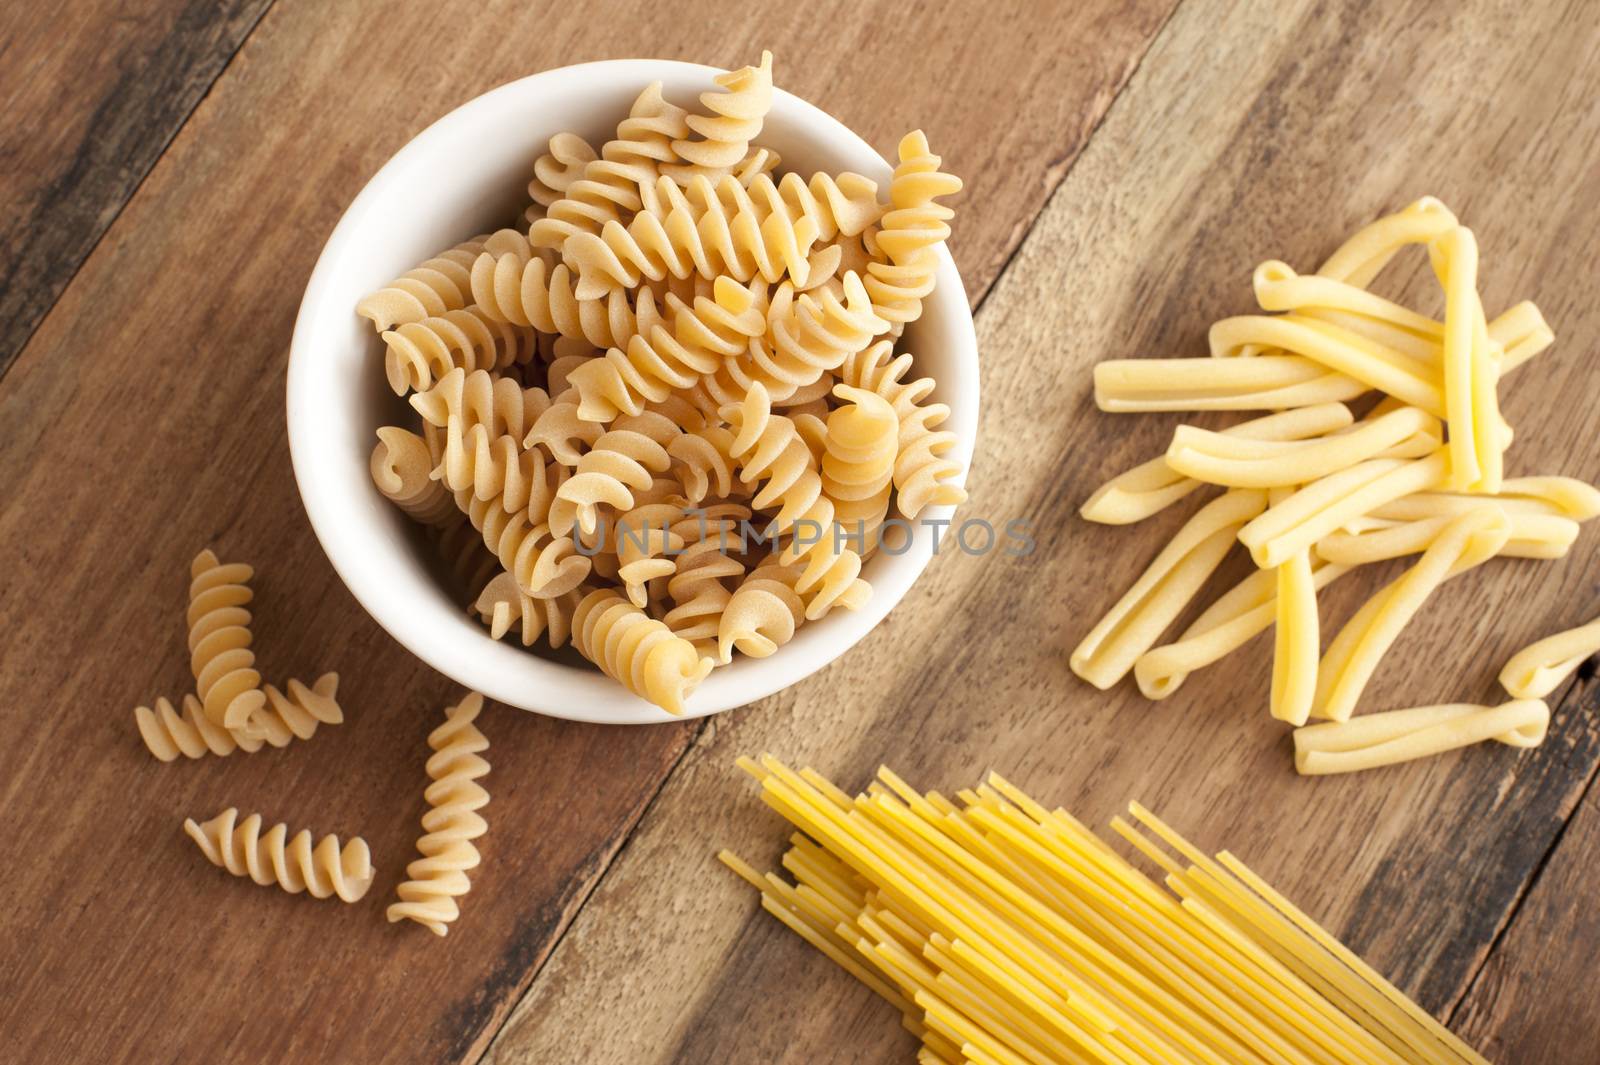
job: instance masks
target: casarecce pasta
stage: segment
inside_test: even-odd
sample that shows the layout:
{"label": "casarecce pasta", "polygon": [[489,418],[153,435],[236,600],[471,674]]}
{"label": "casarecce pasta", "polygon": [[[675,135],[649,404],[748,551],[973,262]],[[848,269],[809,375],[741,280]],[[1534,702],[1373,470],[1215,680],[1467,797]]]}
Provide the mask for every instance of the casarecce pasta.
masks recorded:
{"label": "casarecce pasta", "polygon": [[1446,704],[1370,714],[1353,720],[1326,722],[1295,730],[1295,769],[1304,776],[1353,772],[1401,763],[1491,740],[1513,747],[1524,748],[1540,746],[1548,729],[1550,714],[1547,704],[1537,699],[1521,699],[1493,707],[1468,704]]}
{"label": "casarecce pasta", "polygon": [[1521,650],[1508,661],[1498,677],[1507,692],[1519,699],[1539,699],[1550,694],[1588,659],[1600,652],[1600,617],[1587,624],[1546,637]]}

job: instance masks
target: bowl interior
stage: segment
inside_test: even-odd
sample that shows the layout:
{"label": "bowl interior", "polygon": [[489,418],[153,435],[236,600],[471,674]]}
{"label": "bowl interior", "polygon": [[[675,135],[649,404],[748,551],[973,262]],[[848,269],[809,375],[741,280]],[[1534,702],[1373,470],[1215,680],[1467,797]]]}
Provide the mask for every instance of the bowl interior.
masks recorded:
{"label": "bowl interior", "polygon": [[[296,477],[314,530],[338,573],[373,617],[413,653],[455,680],[500,701],[553,716],[604,723],[654,723],[673,719],[588,666],[493,639],[458,603],[416,527],[376,490],[367,463],[381,424],[415,425],[414,413],[387,388],[382,370],[382,344],[353,308],[359,298],[454,243],[519,221],[529,174],[551,135],[569,129],[598,146],[609,138],[639,91],[650,81],[662,81],[669,98],[690,107],[717,71],[696,64],[624,59],[552,70],[502,86],[443,117],[403,148],[371,180],[336,226],[311,277],[295,328],[288,374],[288,428]],[[719,712],[770,694],[828,663],[867,633],[905,593],[932,555],[935,530],[925,521],[950,518],[949,508],[930,508],[919,521],[905,552],[879,554],[863,571],[875,590],[868,606],[801,627],[792,641],[766,660],[743,658],[713,672],[688,701],[688,717]],[[959,274],[945,252],[935,292],[899,347],[916,353],[916,374],[939,382],[933,398],[952,407],[948,427],[961,441],[953,456],[965,468],[976,432],[977,348]],[[785,170],[864,173],[886,190],[891,168],[868,145],[839,122],[803,101],[779,90],[759,142],[779,152]]]}

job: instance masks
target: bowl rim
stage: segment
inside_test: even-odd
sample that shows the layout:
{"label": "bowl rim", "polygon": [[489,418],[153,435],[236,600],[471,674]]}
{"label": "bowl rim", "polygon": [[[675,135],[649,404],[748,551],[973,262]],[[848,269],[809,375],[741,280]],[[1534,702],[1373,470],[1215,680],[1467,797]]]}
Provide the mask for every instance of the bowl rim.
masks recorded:
{"label": "bowl rim", "polygon": [[[309,278],[295,322],[286,375],[287,430],[294,475],[303,506],[319,544],[340,579],[372,619],[409,652],[452,680],[495,700],[550,717],[601,724],[664,723],[725,712],[780,691],[836,660],[867,635],[902,599],[936,553],[938,522],[950,522],[955,507],[928,507],[921,516],[908,551],[871,560],[873,595],[860,611],[838,611],[801,629],[795,640],[765,659],[741,659],[714,671],[687,700],[684,715],[672,715],[635,696],[597,670],[579,670],[493,639],[483,630],[484,661],[465,661],[443,652],[408,606],[386,593],[383,578],[370,576],[356,561],[361,541],[335,526],[348,517],[320,505],[313,419],[301,415],[304,394],[315,382],[311,369],[318,325],[330,312],[334,275],[345,256],[367,230],[376,205],[459,126],[486,112],[518,104],[561,80],[597,78],[637,85],[692,76],[708,87],[721,69],[673,60],[617,59],[554,68],[504,83],[452,109],[408,141],[377,170],[343,212],[324,245]],[[965,484],[975,444],[979,406],[979,367],[975,326],[960,275],[946,245],[939,245],[935,293],[924,302],[924,314],[938,315],[953,353],[950,370],[939,371],[938,393],[951,412],[941,429],[955,433],[957,444],[946,456],[960,465],[957,484]],[[885,188],[891,168],[869,144],[837,119],[799,97],[775,87],[773,111],[792,112],[806,139],[838,138],[850,154],[865,153],[858,168]],[[530,663],[523,678],[491,668],[489,647],[510,651]],[[736,670],[740,688],[735,696],[730,682]],[[876,162],[877,174],[865,165],[868,156]],[[803,647],[793,645],[811,629]],[[533,682],[531,673],[549,673]]]}

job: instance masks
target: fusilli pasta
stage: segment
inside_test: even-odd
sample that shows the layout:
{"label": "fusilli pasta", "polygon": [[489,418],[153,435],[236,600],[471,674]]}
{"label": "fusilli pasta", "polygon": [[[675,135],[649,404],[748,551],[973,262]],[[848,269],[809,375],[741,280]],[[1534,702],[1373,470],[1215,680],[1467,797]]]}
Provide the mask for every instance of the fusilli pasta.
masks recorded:
{"label": "fusilli pasta", "polygon": [[470,890],[468,871],[477,867],[481,857],[473,841],[484,836],[488,826],[479,811],[489,803],[489,795],[479,782],[491,769],[482,754],[490,744],[474,723],[482,708],[482,696],[473,692],[445,711],[446,721],[430,733],[427,741],[432,752],[424,768],[431,782],[423,794],[429,807],[422,820],[423,834],[416,846],[422,857],[407,865],[407,879],[395,888],[399,900],[386,909],[388,921],[413,920],[441,937],[448,933],[448,925],[459,916],[458,899]]}
{"label": "fusilli pasta", "polygon": [[398,325],[418,321],[465,307],[472,301],[470,274],[474,262],[484,249],[489,235],[480,235],[428,260],[360,301],[356,308],[358,314],[369,319],[380,334]]}
{"label": "fusilli pasta", "polygon": [[692,643],[674,634],[666,624],[652,618],[610,589],[599,589],[588,594],[580,603],[573,619],[573,644],[586,658],[638,696],[674,715],[683,713],[685,699],[712,668],[712,659],[702,657]]}
{"label": "fusilli pasta", "polygon": [[698,139],[688,140],[688,131],[671,143],[672,150],[682,162],[661,166],[661,172],[684,184],[695,176],[718,176],[737,166],[748,154],[751,141],[759,134],[773,98],[772,54],[764,50],[759,66],[749,66],[719,76],[714,80],[723,91],[702,93],[699,104],[709,113],[686,116],[687,129],[698,135]]}
{"label": "fusilli pasta", "polygon": [[255,813],[239,821],[237,808],[230,807],[214,818],[200,824],[188,818],[183,827],[209,861],[236,876],[247,876],[262,887],[276,884],[293,895],[306,891],[319,900],[335,895],[348,904],[360,900],[371,886],[373,874],[368,845],[358,836],[341,847],[337,836],[329,834],[313,844],[310,830],[302,830],[286,842],[288,829],[280,822],[261,834],[262,817]]}
{"label": "fusilli pasta", "polygon": [[222,564],[210,549],[203,550],[192,563],[188,613],[188,643],[197,694],[210,723],[229,730],[259,731],[253,719],[267,703],[251,647],[250,612],[243,607],[253,599],[248,583],[254,572],[248,564]]}

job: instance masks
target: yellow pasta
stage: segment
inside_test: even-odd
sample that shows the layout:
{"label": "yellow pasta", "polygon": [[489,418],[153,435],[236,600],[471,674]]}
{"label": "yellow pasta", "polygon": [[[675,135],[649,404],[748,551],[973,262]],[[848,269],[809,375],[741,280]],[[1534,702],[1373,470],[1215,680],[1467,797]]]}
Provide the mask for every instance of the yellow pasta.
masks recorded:
{"label": "yellow pasta", "polygon": [[718,653],[721,663],[730,662],[734,648],[754,658],[767,657],[792,638],[796,630],[805,621],[805,603],[795,588],[802,571],[799,565],[781,565],[776,558],[769,556],[768,560],[749,573],[729,598],[718,619]]}
{"label": "yellow pasta", "polygon": [[1518,748],[1538,747],[1545,738],[1550,716],[1548,706],[1540,699],[1522,699],[1493,707],[1465,704],[1429,706],[1365,715],[1354,720],[1327,722],[1295,730],[1295,768],[1303,775],[1322,775],[1360,771],[1406,762],[1490,740]]}
{"label": "yellow pasta", "polygon": [[585,533],[593,533],[597,527],[599,506],[607,506],[623,512],[635,506],[634,492],[650,489],[655,476],[666,472],[672,463],[665,445],[682,431],[661,415],[643,413],[616,421],[611,429],[600,436],[557,490],[548,515],[552,533],[565,537],[575,525]]}
{"label": "yellow pasta", "polygon": [[1227,411],[1270,410],[1349,401],[1368,391],[1366,384],[1298,355],[1262,355],[1254,358],[1222,360],[1174,359],[1130,359],[1101,361],[1094,368],[1095,401],[1102,411],[1115,412]]}
{"label": "yellow pasta", "polygon": [[1211,326],[1210,342],[1213,355],[1239,354],[1250,345],[1278,348],[1292,353],[1440,417],[1445,416],[1445,395],[1430,373],[1410,359],[1366,337],[1321,320],[1295,315],[1276,316],[1246,316],[1224,319]]}
{"label": "yellow pasta", "polygon": [[551,648],[564,646],[570,636],[572,616],[583,593],[582,586],[554,597],[538,598],[524,594],[518,586],[514,574],[502,571],[489,580],[474,602],[473,611],[489,626],[491,637],[501,639],[516,626],[523,647],[533,646],[543,635]]}
{"label": "yellow pasta", "polygon": [[[1348,526],[1317,541],[1314,552],[1323,559],[1346,566],[1359,566],[1420,553],[1425,550],[1457,515],[1441,514],[1435,517],[1398,521],[1370,518],[1361,519],[1361,528],[1357,531]],[[1498,553],[1504,557],[1555,559],[1565,555],[1579,533],[1579,523],[1567,518],[1551,515],[1510,511],[1506,515],[1510,531],[1506,543]]]}
{"label": "yellow pasta", "polygon": [[1241,527],[1263,511],[1267,497],[1260,491],[1239,489],[1228,492],[1207,504],[1178,532],[1123,598],[1109,611],[1074,650],[1069,661],[1074,672],[1098,688],[1108,689],[1132,669],[1137,658],[1152,647],[1226,555]]}
{"label": "yellow pasta", "polygon": [[1585,625],[1560,632],[1540,640],[1518,652],[1506,664],[1498,677],[1507,692],[1517,699],[1540,699],[1550,694],[1588,659],[1600,652],[1600,617]]}
{"label": "yellow pasta", "polygon": [[1061,809],[1050,811],[997,775],[952,801],[936,792],[920,794],[885,767],[865,793],[852,798],[811,769],[795,772],[770,756],[738,763],[760,782],[762,799],[797,828],[782,864],[793,879],[761,873],[725,850],[718,858],[761,893],[761,907],[902,1013],[902,1025],[923,1043],[919,1062],[1040,1063],[1324,1063],[1328,1065],[1486,1065],[1481,1058],[1227,852],[1210,859],[1137,803],[1129,806],[1135,825],[1117,817],[1112,827],[1166,877],[1153,879]]}
{"label": "yellow pasta", "polygon": [[1505,513],[1495,506],[1486,506],[1451,520],[1412,568],[1372,597],[1345,625],[1322,658],[1312,714],[1338,721],[1348,720],[1378,662],[1433,590],[1446,580],[1493,558],[1508,540],[1510,529]]}
{"label": "yellow pasta", "polygon": [[1304,724],[1310,713],[1315,697],[1320,649],[1320,632],[1314,576],[1310,549],[1304,549],[1277,567],[1276,620],[1276,642],[1270,701],[1272,717],[1297,725]]}
{"label": "yellow pasta", "polygon": [[[1150,699],[1164,699],[1177,689],[1191,672],[1215,663],[1273,625],[1278,611],[1276,600],[1278,578],[1277,570],[1259,570],[1246,578],[1210,605],[1173,643],[1153,648],[1136,659],[1134,673],[1141,692]],[[1319,590],[1350,571],[1350,566],[1337,565],[1315,557],[1311,560],[1313,588]]]}
{"label": "yellow pasta", "polygon": [[[1109,360],[1095,367],[1095,402],[1106,411],[1266,410],[1274,413],[1218,431],[1179,425],[1165,454],[1104,483],[1082,507],[1087,519],[1122,525],[1140,521],[1209,483],[1237,492],[1265,493],[1265,507],[1235,530],[1260,570],[1215,601],[1175,642],[1151,649],[1148,630],[1172,620],[1168,610],[1142,614],[1138,594],[1154,596],[1161,579],[1152,573],[1073,653],[1072,668],[1102,687],[1123,675],[1124,655],[1097,671],[1092,657],[1120,624],[1137,630],[1132,669],[1142,692],[1154,700],[1169,696],[1193,670],[1214,662],[1276,623],[1270,713],[1299,727],[1311,716],[1347,720],[1384,652],[1439,583],[1494,556],[1559,559],[1574,545],[1582,523],[1600,514],[1600,489],[1569,477],[1505,477],[1506,454],[1516,435],[1499,410],[1498,380],[1548,348],[1554,334],[1533,302],[1522,301],[1488,321],[1478,291],[1478,249],[1474,235],[1437,199],[1426,197],[1361,229],[1309,276],[1276,259],[1260,263],[1251,279],[1262,312],[1222,319],[1210,329],[1210,358]],[[1356,567],[1419,554],[1409,571],[1373,596],[1319,657],[1316,591]],[[1443,321],[1367,290],[1373,279],[1405,246],[1423,246],[1444,297]],[[1507,686],[1514,695],[1546,694],[1559,681],[1546,678],[1532,649]],[[1454,723],[1405,742],[1418,751],[1449,746],[1466,725]],[[1187,528],[1161,556],[1169,568],[1195,546]],[[1355,423],[1342,401],[1379,393],[1363,419]],[[1548,665],[1554,677],[1577,666],[1570,655]],[[1228,544],[1220,537],[1211,550],[1217,559]],[[1517,735],[1538,743],[1542,730]]]}
{"label": "yellow pasta", "polygon": [[952,432],[937,429],[950,414],[946,404],[923,402],[936,386],[930,378],[902,381],[909,372],[914,358],[909,353],[893,356],[893,343],[880,340],[859,353],[848,357],[838,371],[841,384],[872,391],[890,401],[899,420],[898,451],[894,462],[893,481],[896,491],[896,508],[905,519],[916,519],[928,505],[953,506],[966,501],[967,493],[957,482],[962,472],[960,464],[946,456],[959,443]]}
{"label": "yellow pasta", "polygon": [[471,693],[445,711],[446,721],[431,732],[427,741],[432,752],[424,768],[431,782],[424,793],[429,809],[422,818],[423,835],[416,844],[421,857],[406,866],[407,879],[396,887],[397,900],[386,908],[388,921],[412,920],[442,937],[459,915],[458,899],[470,890],[469,872],[480,864],[480,854],[474,842],[486,833],[487,824],[480,812],[490,799],[480,782],[490,768],[482,753],[490,744],[474,723],[482,708],[482,695]]}
{"label": "yellow pasta", "polygon": [[834,504],[836,519],[863,550],[873,541],[888,509],[896,459],[898,455],[900,423],[892,404],[875,392],[839,384],[832,393],[845,403],[828,415],[824,440],[825,453],[821,461],[822,490]]}
{"label": "yellow pasta", "polygon": [[1438,485],[1447,472],[1448,461],[1441,450],[1417,460],[1373,459],[1319,479],[1271,507],[1239,531],[1239,540],[1249,549],[1258,566],[1271,569],[1349,522],[1388,502]]}
{"label": "yellow pasta", "polygon": [[898,161],[890,187],[890,208],[882,217],[874,239],[879,252],[868,266],[865,284],[875,314],[894,325],[903,325],[921,316],[922,301],[933,288],[937,248],[948,238],[953,210],[935,201],[961,191],[962,181],[942,168],[942,158],[931,153],[926,137],[919,129],[904,136],[898,146]]}
{"label": "yellow pasta", "polygon": [[368,845],[358,836],[341,846],[337,836],[327,834],[313,845],[310,830],[302,830],[290,840],[286,825],[280,822],[261,834],[262,817],[255,813],[239,821],[237,808],[230,807],[213,819],[200,823],[188,818],[182,827],[210,862],[237,876],[247,876],[262,887],[276,884],[291,894],[306,892],[321,900],[334,895],[349,904],[361,899],[372,885],[373,873]]}
{"label": "yellow pasta", "polygon": [[[1201,482],[1177,473],[1164,454],[1129,470],[1100,486],[1079,509],[1085,519],[1105,524],[1130,524],[1151,516],[1187,496],[1200,486]],[[1260,441],[1292,441],[1321,436],[1352,424],[1354,415],[1342,403],[1327,403],[1292,409],[1250,420],[1220,431],[1221,436]]]}
{"label": "yellow pasta", "polygon": [[1267,488],[1312,482],[1375,457],[1416,459],[1431,454],[1442,444],[1443,435],[1437,419],[1416,407],[1404,407],[1361,422],[1345,431],[1307,440],[1289,441],[1265,440],[1183,426],[1177,428],[1164,460],[1172,471],[1202,482],[1234,487]]}
{"label": "yellow pasta", "polygon": [[271,684],[262,685],[266,702],[245,727],[230,729],[215,725],[205,716],[198,700],[192,694],[183,698],[181,715],[165,697],[157,700],[154,710],[143,705],[135,709],[136,724],[147,749],[158,759],[168,763],[181,755],[194,760],[208,753],[223,757],[241,749],[254,754],[264,743],[281,749],[293,739],[309,740],[321,724],[341,724],[344,716],[336,699],[338,674],[326,673],[309,687],[291,678],[283,692]]}

